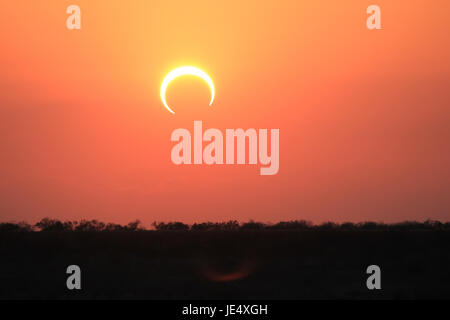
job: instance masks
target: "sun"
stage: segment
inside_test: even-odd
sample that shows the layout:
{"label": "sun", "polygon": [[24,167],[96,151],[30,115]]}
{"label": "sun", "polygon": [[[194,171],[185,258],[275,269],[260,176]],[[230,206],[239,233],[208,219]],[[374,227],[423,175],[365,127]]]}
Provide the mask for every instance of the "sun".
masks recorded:
{"label": "sun", "polygon": [[175,69],[168,73],[161,84],[160,93],[161,100],[166,109],[173,114],[176,113],[168,106],[166,99],[166,92],[167,88],[172,81],[181,76],[188,75],[200,77],[202,79],[207,83],[210,89],[211,93],[211,99],[209,105],[211,106],[214,100],[215,96],[215,89],[214,84],[211,78],[205,72],[198,68],[193,66],[183,66]]}

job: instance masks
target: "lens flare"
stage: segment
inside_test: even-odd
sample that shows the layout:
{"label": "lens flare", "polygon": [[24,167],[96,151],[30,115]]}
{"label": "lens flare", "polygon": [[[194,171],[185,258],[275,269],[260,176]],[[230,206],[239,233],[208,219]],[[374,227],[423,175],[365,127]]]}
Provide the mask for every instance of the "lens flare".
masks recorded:
{"label": "lens flare", "polygon": [[235,265],[234,268],[229,269],[226,271],[215,268],[213,264],[209,264],[205,261],[201,261],[204,263],[197,262],[199,269],[201,275],[210,281],[215,282],[227,282],[239,280],[247,277],[252,274],[255,270],[257,266],[256,261],[246,258]]}

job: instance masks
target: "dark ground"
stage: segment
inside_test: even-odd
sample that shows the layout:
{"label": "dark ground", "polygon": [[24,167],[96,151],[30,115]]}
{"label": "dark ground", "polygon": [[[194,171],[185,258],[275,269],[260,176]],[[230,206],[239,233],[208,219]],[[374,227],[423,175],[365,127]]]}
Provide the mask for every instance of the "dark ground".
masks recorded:
{"label": "dark ground", "polygon": [[[131,299],[306,299],[316,298],[365,299],[400,299],[431,298],[450,299],[450,231],[352,231],[241,230],[237,231],[148,231],[126,232],[12,232],[0,233],[0,299],[80,299]],[[66,287],[66,267],[73,264],[80,265],[82,272],[82,291],[69,291]],[[380,265],[382,274],[381,280],[382,290],[369,291],[366,287],[366,267],[372,264]]]}

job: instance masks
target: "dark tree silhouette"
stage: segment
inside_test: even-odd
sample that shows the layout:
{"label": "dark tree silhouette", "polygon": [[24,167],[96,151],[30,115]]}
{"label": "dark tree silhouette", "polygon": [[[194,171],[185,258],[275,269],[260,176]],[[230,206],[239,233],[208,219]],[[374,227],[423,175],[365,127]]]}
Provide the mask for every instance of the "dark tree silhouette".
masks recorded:
{"label": "dark tree silhouette", "polygon": [[181,222],[172,222],[166,223],[162,222],[156,223],[158,222],[153,222],[153,224],[152,224],[155,229],[159,231],[186,231],[190,229],[188,225]]}
{"label": "dark tree silhouette", "polygon": [[44,218],[39,222],[35,224],[35,228],[36,226],[40,231],[47,232],[59,232],[72,231],[73,229],[73,223],[71,222],[64,222],[64,223],[56,219]]}
{"label": "dark tree silhouette", "polygon": [[241,229],[244,230],[261,230],[265,228],[265,226],[263,223],[255,222],[252,220],[248,221],[250,222],[244,223],[242,224]]}
{"label": "dark tree silhouette", "polygon": [[24,222],[19,222],[21,223],[0,223],[0,232],[28,232],[33,231],[33,227],[30,225]]}

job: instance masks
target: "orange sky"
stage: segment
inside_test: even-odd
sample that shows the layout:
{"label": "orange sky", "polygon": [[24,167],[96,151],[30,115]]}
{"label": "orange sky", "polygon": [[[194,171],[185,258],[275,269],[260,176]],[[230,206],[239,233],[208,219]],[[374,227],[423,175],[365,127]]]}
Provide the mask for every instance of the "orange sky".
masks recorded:
{"label": "orange sky", "polygon": [[[0,10],[0,221],[35,221],[45,216],[62,219],[97,219],[124,223],[138,218],[146,224],[155,220],[208,221],[236,219],[243,221],[251,219],[265,222],[292,219],[304,219],[316,222],[373,220],[388,222],[426,218],[450,220],[450,125],[450,51],[448,13],[450,7],[448,0],[409,0],[221,1],[76,0],[40,1],[2,1]],[[204,128],[280,128],[280,172],[274,176],[259,176],[259,166],[175,166],[170,159],[170,133],[179,126],[192,130],[193,120],[202,120]],[[199,79],[182,77],[170,86],[167,97],[177,114],[171,115],[159,101],[159,87],[164,76],[174,68],[186,64],[199,67],[211,76],[216,86],[216,99],[210,109],[208,87]],[[377,3],[382,9],[382,30],[369,31],[366,27],[366,7]],[[82,11],[82,30],[66,30],[66,6],[78,4]]]}

